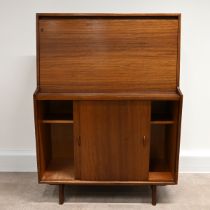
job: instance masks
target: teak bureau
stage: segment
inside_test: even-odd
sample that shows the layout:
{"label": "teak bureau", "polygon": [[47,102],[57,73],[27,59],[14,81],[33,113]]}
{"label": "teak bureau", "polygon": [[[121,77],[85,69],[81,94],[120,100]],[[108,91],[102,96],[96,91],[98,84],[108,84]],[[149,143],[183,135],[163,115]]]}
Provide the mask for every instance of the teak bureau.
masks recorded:
{"label": "teak bureau", "polygon": [[161,185],[177,184],[182,104],[182,94],[179,88],[180,56],[180,14],[37,14],[37,89],[34,95],[34,103],[38,172],[39,183],[55,184],[59,186],[59,204],[64,203],[64,185],[150,185],[152,190],[152,204],[156,205],[156,186]]}

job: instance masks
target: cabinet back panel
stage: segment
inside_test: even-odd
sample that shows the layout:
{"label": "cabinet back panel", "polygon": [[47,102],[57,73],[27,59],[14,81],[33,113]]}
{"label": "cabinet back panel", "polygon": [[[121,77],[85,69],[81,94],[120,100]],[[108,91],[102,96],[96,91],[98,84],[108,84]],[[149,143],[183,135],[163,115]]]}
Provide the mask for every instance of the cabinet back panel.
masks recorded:
{"label": "cabinet back panel", "polygon": [[74,153],[73,148],[73,130],[71,125],[67,124],[52,124],[51,127],[51,132],[52,156],[51,158],[53,159],[64,158],[68,158],[72,160],[73,160]]}
{"label": "cabinet back panel", "polygon": [[177,70],[179,26],[178,16],[173,18],[168,18],[167,16],[146,18],[137,16],[133,17],[120,17],[116,16],[110,17],[73,17],[50,17],[40,18],[38,26],[39,48],[39,77],[40,91],[45,92],[135,92],[143,90],[161,90],[168,91],[175,90],[177,85]]}

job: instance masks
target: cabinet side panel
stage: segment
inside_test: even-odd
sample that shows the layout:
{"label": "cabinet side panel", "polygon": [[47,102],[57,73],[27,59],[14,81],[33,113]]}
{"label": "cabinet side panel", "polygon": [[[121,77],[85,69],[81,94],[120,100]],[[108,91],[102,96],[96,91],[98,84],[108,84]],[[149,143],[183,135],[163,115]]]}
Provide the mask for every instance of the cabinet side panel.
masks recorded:
{"label": "cabinet side panel", "polygon": [[50,131],[50,127],[47,125],[45,125],[41,122],[43,114],[43,107],[40,101],[35,101],[35,111],[36,135],[36,140],[37,158],[38,168],[39,176],[39,180],[41,180],[41,178],[45,170],[46,169],[51,157],[51,150]]}
{"label": "cabinet side panel", "polygon": [[41,164],[40,149],[39,134],[40,136],[38,121],[39,116],[38,112],[39,114],[38,107],[38,101],[34,99],[33,98],[34,106],[34,119],[35,129],[36,145],[36,155],[37,161],[38,177],[38,181],[42,180],[41,179]]}
{"label": "cabinet side panel", "polygon": [[181,95],[181,98],[179,102],[179,106],[178,113],[179,111],[178,124],[177,140],[176,151],[176,158],[175,173],[175,181],[177,184],[178,180],[178,176],[179,164],[179,159],[180,145],[181,129],[182,112],[183,99],[183,95]]}
{"label": "cabinet side panel", "polygon": [[49,17],[39,20],[39,31],[40,71],[40,87],[42,92],[117,92],[131,92],[143,90],[163,90],[167,91],[176,90],[177,82],[178,25],[178,18],[170,19],[166,17],[159,18],[153,17],[149,18],[128,17],[124,18],[118,17],[101,18],[69,17],[63,18]]}

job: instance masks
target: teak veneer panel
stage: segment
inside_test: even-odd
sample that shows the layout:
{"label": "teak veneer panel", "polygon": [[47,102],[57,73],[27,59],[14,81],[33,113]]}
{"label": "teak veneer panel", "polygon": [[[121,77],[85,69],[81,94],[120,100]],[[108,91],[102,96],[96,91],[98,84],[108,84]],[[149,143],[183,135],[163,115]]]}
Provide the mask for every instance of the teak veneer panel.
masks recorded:
{"label": "teak veneer panel", "polygon": [[176,16],[169,18],[166,16],[160,17],[151,16],[150,18],[142,16],[122,17],[121,16],[95,17],[68,16],[64,18],[60,17],[50,17],[40,18],[38,23],[39,49],[39,68],[42,70],[39,72],[40,88],[41,92],[71,92],[75,93],[88,92],[100,93],[113,92],[137,92],[141,90],[162,90],[167,91],[176,90],[178,73],[177,72],[177,66],[179,49],[178,42],[179,20]]}
{"label": "teak veneer panel", "polygon": [[80,180],[99,181],[113,180],[121,181],[130,180],[135,181],[139,180],[143,181],[148,179],[149,165],[150,130],[150,101],[145,101],[80,101],[75,105],[79,106],[80,123],[80,144],[78,145],[80,152]]}

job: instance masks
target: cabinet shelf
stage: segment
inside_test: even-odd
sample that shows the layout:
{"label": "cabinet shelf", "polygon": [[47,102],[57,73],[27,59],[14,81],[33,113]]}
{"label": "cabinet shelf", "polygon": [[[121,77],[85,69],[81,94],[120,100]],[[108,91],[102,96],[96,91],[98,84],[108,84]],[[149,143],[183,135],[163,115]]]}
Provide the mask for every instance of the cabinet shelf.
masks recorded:
{"label": "cabinet shelf", "polygon": [[44,123],[66,123],[72,124],[75,122],[71,119],[73,119],[72,115],[66,114],[49,114],[51,115],[46,115],[42,121]]}
{"label": "cabinet shelf", "polygon": [[52,123],[56,124],[60,124],[58,123],[65,124],[73,124],[73,120],[44,120],[41,122],[46,123],[51,123],[54,124]]}
{"label": "cabinet shelf", "polygon": [[151,108],[151,123],[154,124],[173,124],[175,119],[176,119],[175,112],[177,106],[176,101],[152,101]]}
{"label": "cabinet shelf", "polygon": [[161,181],[170,182],[174,181],[173,174],[170,172],[149,172],[149,176],[148,180],[151,181],[155,181],[153,182],[157,181]]}
{"label": "cabinet shelf", "polygon": [[73,163],[70,158],[58,158],[51,160],[45,171],[43,172],[42,181],[65,181],[74,180],[74,167]]}
{"label": "cabinet shelf", "polygon": [[172,124],[174,124],[174,121],[172,120],[153,120],[152,119],[151,124],[156,124],[159,125],[157,124],[161,125]]}

